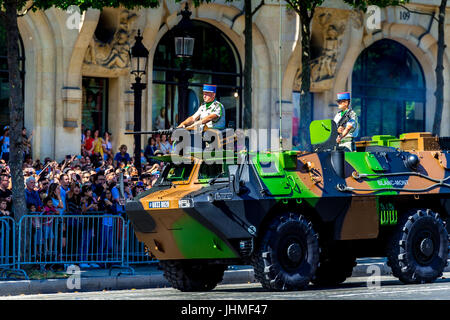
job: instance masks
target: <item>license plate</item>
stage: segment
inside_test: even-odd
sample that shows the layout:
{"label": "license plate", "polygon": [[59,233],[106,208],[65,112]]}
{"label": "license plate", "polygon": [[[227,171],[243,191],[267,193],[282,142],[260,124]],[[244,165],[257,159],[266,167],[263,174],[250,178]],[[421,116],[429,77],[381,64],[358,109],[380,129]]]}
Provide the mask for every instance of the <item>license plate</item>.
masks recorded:
{"label": "license plate", "polygon": [[152,201],[154,202],[149,202],[149,207],[150,209],[161,208],[169,208],[169,201]]}

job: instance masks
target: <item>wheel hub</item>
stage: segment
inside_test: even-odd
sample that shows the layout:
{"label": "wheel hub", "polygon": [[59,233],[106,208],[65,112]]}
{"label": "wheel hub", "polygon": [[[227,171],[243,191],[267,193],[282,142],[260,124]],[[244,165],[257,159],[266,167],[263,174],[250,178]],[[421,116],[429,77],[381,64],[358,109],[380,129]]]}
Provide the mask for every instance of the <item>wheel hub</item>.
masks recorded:
{"label": "wheel hub", "polygon": [[300,262],[301,259],[303,254],[302,251],[301,246],[297,243],[293,243],[289,245],[287,249],[287,255],[290,260],[294,263],[296,263]]}
{"label": "wheel hub", "polygon": [[427,257],[429,257],[432,255],[434,251],[434,247],[433,242],[430,238],[426,238],[422,240],[420,244],[420,250],[423,255]]}

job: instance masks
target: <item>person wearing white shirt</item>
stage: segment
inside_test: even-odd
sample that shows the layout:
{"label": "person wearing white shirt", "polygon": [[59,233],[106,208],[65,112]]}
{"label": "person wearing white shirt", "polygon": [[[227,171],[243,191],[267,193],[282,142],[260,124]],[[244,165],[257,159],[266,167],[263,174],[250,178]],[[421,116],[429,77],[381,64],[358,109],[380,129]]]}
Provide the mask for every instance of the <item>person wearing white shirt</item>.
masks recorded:
{"label": "person wearing white shirt", "polygon": [[225,129],[225,108],[220,102],[216,100],[216,85],[211,85],[205,84],[203,87],[203,96],[204,104],[202,104],[194,114],[179,124],[178,128],[194,129],[195,128],[203,129],[205,125],[209,128],[222,130]]}

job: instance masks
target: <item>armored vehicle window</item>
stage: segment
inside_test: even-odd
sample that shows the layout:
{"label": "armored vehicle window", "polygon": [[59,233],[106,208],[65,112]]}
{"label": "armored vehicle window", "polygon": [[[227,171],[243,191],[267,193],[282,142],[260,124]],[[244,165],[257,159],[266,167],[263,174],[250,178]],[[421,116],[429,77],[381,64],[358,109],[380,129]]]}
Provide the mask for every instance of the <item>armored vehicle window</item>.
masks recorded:
{"label": "armored vehicle window", "polygon": [[284,176],[284,171],[280,163],[280,158],[279,160],[280,155],[276,153],[269,154],[259,153],[253,159],[255,166],[258,171],[259,175],[263,177],[279,177]]}
{"label": "armored vehicle window", "polygon": [[278,167],[274,161],[270,161],[266,162],[261,161],[260,163],[261,171],[265,174],[274,174],[279,173]]}
{"label": "armored vehicle window", "polygon": [[198,179],[204,179],[219,178],[217,177],[223,178],[227,178],[229,174],[227,168],[225,164],[210,164],[204,163],[200,166]]}
{"label": "armored vehicle window", "polygon": [[192,164],[179,164],[170,163],[169,168],[165,171],[166,173],[163,178],[164,180],[173,181],[183,181],[188,180],[191,173],[194,165]]}

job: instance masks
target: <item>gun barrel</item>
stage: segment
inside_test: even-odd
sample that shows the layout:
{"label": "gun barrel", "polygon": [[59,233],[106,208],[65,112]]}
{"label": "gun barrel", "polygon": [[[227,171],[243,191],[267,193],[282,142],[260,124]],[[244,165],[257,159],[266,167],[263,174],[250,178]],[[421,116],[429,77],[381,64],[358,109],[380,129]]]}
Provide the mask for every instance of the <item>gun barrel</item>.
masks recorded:
{"label": "gun barrel", "polygon": [[166,130],[162,130],[148,131],[130,132],[125,132],[125,135],[145,134],[167,134],[172,134],[174,130],[172,129],[168,129]]}

